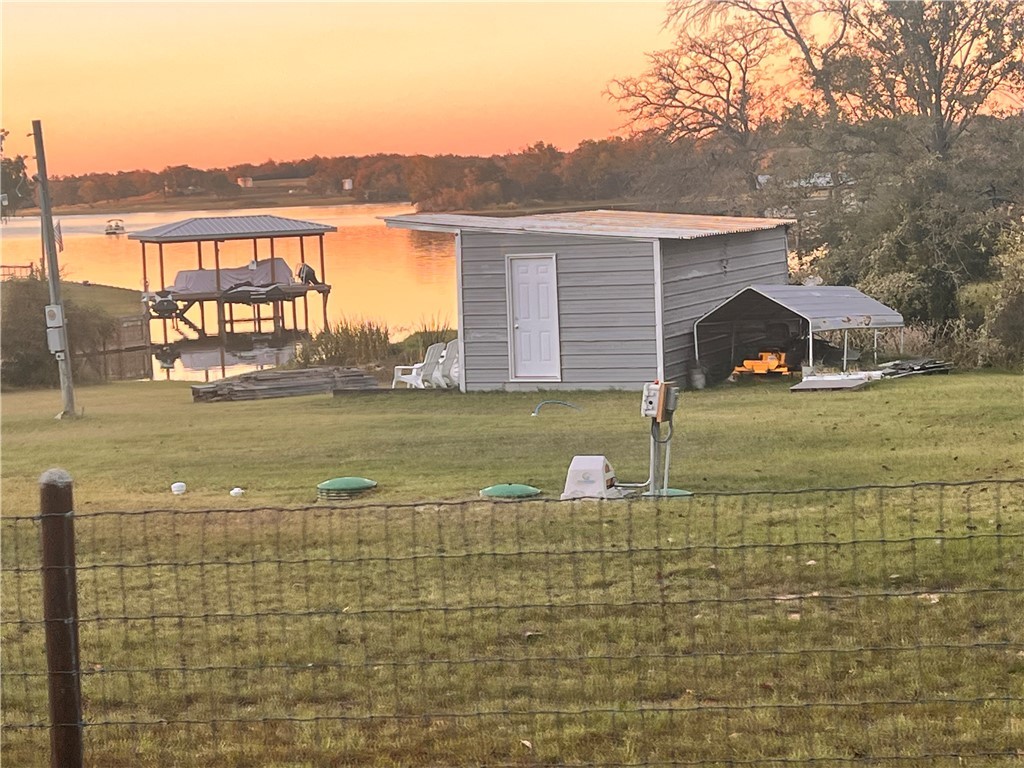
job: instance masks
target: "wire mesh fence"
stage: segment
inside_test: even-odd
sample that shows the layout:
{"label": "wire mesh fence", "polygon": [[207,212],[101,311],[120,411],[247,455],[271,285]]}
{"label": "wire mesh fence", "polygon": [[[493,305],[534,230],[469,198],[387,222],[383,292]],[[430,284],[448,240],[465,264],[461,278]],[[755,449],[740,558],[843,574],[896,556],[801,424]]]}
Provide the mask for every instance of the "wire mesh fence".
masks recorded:
{"label": "wire mesh fence", "polygon": [[[701,495],[679,500],[485,502],[90,513],[75,516],[86,765],[317,765],[1008,765],[1024,759],[1024,484],[1023,480],[767,493]],[[2,518],[3,761],[11,765],[48,765],[47,691],[37,517],[29,513]]]}

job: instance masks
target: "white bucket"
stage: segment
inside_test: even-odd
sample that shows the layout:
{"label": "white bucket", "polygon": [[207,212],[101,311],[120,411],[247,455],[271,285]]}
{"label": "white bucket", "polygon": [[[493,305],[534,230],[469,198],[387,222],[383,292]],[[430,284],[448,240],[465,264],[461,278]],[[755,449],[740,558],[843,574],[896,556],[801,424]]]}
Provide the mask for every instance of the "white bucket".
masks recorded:
{"label": "white bucket", "polygon": [[705,388],[706,384],[706,378],[703,369],[698,366],[696,366],[689,369],[689,378],[691,389],[696,390],[701,390]]}

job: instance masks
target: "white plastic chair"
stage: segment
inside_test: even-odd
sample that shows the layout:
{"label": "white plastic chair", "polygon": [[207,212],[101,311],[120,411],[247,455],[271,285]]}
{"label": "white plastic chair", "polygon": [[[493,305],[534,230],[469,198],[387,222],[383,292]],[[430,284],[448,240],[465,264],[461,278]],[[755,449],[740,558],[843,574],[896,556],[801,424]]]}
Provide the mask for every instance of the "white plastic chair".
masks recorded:
{"label": "white plastic chair", "polygon": [[410,388],[424,389],[428,386],[434,386],[433,377],[438,365],[441,355],[445,348],[444,344],[439,342],[431,345],[427,348],[423,362],[408,366],[395,366],[392,388],[396,388],[398,382],[403,382]]}
{"label": "white plastic chair", "polygon": [[439,388],[458,388],[458,363],[459,347],[458,338],[448,343],[436,369],[432,377],[432,384]]}

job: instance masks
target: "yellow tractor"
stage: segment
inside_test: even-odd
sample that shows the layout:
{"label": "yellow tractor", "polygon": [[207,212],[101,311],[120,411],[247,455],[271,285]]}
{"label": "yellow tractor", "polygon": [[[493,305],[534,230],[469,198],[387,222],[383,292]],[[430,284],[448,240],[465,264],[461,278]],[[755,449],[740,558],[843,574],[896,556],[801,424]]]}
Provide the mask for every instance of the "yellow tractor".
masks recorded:
{"label": "yellow tractor", "polygon": [[780,350],[773,349],[757,352],[757,359],[744,359],[740,365],[734,367],[730,379],[734,381],[741,375],[789,375],[795,371],[788,366],[786,361],[787,353]]}

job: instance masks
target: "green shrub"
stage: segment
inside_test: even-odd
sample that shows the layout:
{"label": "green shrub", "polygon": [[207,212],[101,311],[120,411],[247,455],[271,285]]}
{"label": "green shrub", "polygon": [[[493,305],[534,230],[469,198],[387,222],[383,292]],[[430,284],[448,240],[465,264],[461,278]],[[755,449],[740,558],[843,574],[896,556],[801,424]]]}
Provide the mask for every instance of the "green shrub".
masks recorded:
{"label": "green shrub", "polygon": [[998,345],[1001,357],[998,362],[1008,367],[1019,366],[1024,362],[1024,221],[1002,234],[998,241],[993,261],[999,272],[999,279],[995,285],[994,298],[985,314],[985,330]]}
{"label": "green shrub", "polygon": [[[59,385],[59,371],[53,355],[48,348],[44,316],[45,306],[50,303],[48,283],[39,276],[2,281],[2,311],[0,321],[0,333],[3,339],[0,385],[4,389],[23,387],[55,387]],[[73,366],[72,375],[79,382],[97,378],[95,373],[84,367],[84,356],[97,351],[116,334],[117,320],[104,310],[94,307],[82,307],[69,300],[63,302]]]}

